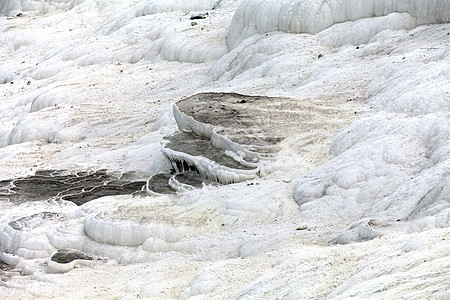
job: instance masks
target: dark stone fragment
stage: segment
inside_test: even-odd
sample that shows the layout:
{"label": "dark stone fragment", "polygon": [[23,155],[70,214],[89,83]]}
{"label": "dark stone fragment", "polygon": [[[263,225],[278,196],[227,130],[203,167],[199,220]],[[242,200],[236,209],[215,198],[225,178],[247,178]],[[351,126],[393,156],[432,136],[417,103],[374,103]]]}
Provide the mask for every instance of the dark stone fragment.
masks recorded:
{"label": "dark stone fragment", "polygon": [[75,250],[64,249],[60,249],[51,257],[51,261],[58,262],[56,263],[64,264],[69,263],[75,260],[94,260],[94,258],[83,253]]}
{"label": "dark stone fragment", "polygon": [[203,13],[205,14],[191,15],[190,19],[192,20],[201,19],[206,19],[206,18],[208,15],[208,13]]}

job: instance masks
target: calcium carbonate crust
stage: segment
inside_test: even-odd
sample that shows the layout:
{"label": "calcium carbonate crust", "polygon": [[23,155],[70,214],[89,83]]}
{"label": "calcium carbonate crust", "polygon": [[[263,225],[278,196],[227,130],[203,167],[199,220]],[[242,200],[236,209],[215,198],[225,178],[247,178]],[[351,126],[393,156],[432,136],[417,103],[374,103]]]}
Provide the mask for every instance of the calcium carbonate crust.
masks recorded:
{"label": "calcium carbonate crust", "polygon": [[[236,48],[244,39],[258,33],[265,33],[273,31],[281,31],[289,33],[307,33],[316,34],[334,25],[350,21],[358,21],[355,26],[349,25],[343,30],[344,36],[341,40],[330,37],[322,37],[329,43],[340,45],[344,43],[367,43],[368,39],[383,30],[388,29],[396,30],[401,29],[410,29],[423,24],[446,23],[450,21],[450,3],[446,0],[415,0],[407,1],[385,0],[370,0],[366,1],[354,0],[305,0],[301,1],[295,0],[249,0],[243,2],[235,13],[229,28],[227,39],[229,50]],[[385,16],[385,19],[378,19]]]}

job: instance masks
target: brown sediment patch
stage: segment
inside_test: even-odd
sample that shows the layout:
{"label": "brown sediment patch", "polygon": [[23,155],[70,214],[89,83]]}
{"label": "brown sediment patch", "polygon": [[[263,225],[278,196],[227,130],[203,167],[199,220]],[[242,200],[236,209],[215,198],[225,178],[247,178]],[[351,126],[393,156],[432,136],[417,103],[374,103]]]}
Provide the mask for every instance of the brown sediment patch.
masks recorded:
{"label": "brown sediment patch", "polygon": [[60,200],[71,201],[77,205],[81,205],[89,201],[105,196],[141,193],[146,181],[126,179],[122,176],[118,176],[103,170],[88,172],[69,173],[68,171],[56,170],[43,170],[38,172],[31,176],[0,181],[0,200],[5,200],[17,204],[31,201]]}
{"label": "brown sediment patch", "polygon": [[200,93],[174,103],[174,116],[181,130],[163,138],[163,152],[170,162],[175,172],[183,172],[187,171],[197,173],[203,178],[226,184],[247,180],[266,175],[276,169],[274,162],[278,160],[278,152],[282,151],[284,156],[300,157],[311,164],[320,164],[329,153],[329,140],[350,121],[355,118],[355,106],[348,103],[346,95],[303,98],[299,99],[293,98],[243,95],[235,93]]}
{"label": "brown sediment patch", "polygon": [[354,107],[348,104],[345,96],[333,97],[288,98],[284,97],[253,96],[234,93],[201,93],[179,101],[175,105],[179,111],[187,116],[192,117],[195,121],[214,126],[215,132],[228,137],[231,141],[239,144],[250,150],[260,153],[272,153],[278,151],[280,142],[293,135],[305,132],[313,132],[319,129],[334,132],[341,119],[354,119]]}

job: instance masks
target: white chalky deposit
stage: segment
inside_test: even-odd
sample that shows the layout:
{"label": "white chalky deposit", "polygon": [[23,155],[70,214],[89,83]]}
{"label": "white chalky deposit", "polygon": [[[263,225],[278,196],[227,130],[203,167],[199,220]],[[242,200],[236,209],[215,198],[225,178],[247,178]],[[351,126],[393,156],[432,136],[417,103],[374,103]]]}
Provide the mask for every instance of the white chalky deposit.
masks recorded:
{"label": "white chalky deposit", "polygon": [[[450,21],[450,3],[445,0],[438,1],[432,0],[423,1],[419,0],[409,1],[377,0],[364,1],[354,0],[345,0],[341,1],[333,0],[284,0],[280,1],[272,0],[251,0],[243,2],[236,12],[229,30],[228,40],[228,46],[232,49],[236,48],[242,40],[256,33],[264,33],[274,31],[282,31],[292,33],[309,33],[316,34],[336,24],[364,19],[372,20],[349,30],[351,32],[341,32],[342,38],[347,39],[349,43],[367,43],[370,37],[383,30],[412,29],[421,24],[445,23]],[[381,22],[379,17],[385,17]],[[366,36],[365,41],[361,36]]]}
{"label": "white chalky deposit", "polygon": [[[2,299],[342,299],[352,298],[391,299],[449,299],[450,216],[450,4],[449,0],[371,1],[343,0],[183,0],[0,0],[0,294]],[[227,95],[232,99],[176,108],[180,100],[204,93]],[[246,98],[233,100],[236,94],[267,97],[262,107]],[[189,144],[203,143],[204,148],[186,149]],[[223,116],[230,115],[239,127]],[[204,113],[208,118],[194,119]]]}

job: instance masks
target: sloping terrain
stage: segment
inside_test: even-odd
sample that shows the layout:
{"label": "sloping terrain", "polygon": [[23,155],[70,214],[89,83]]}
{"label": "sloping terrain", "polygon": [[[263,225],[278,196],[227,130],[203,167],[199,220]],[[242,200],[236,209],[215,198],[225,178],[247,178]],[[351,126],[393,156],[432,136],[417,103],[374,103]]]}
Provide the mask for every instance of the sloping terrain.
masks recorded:
{"label": "sloping terrain", "polygon": [[377,298],[449,299],[448,287],[450,153],[450,34],[448,1],[260,0],[131,1],[65,0],[0,0],[0,295],[9,299],[320,299]]}

